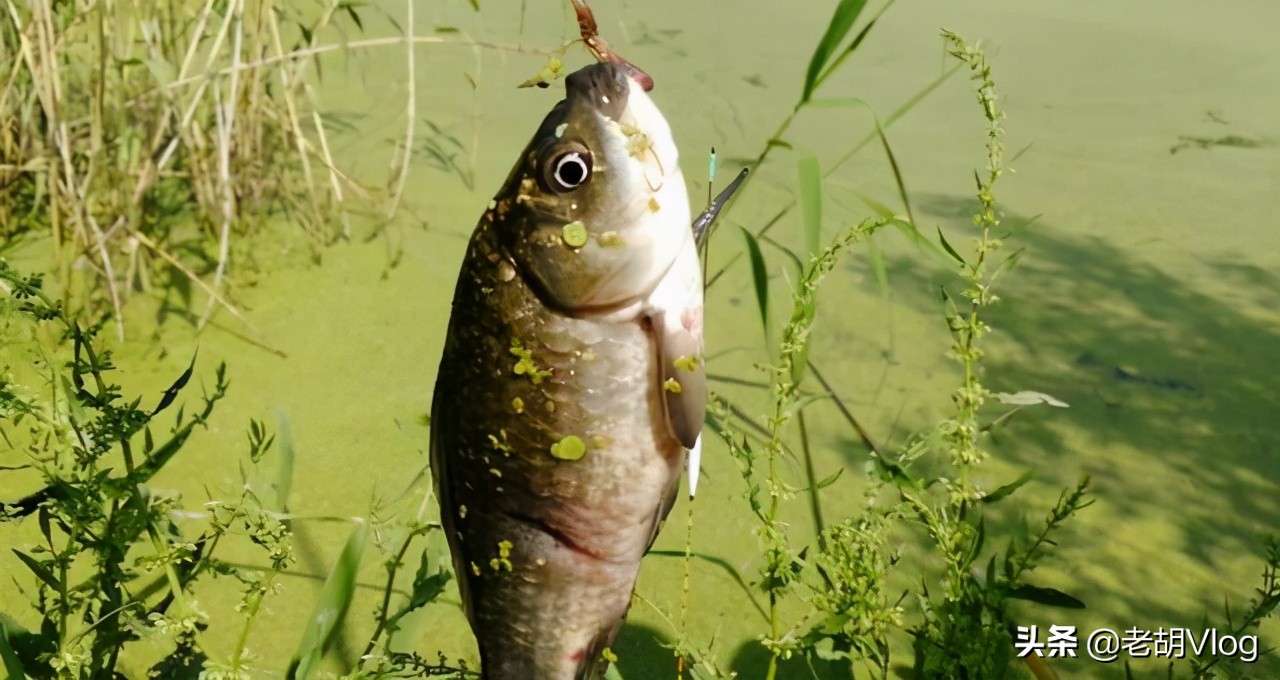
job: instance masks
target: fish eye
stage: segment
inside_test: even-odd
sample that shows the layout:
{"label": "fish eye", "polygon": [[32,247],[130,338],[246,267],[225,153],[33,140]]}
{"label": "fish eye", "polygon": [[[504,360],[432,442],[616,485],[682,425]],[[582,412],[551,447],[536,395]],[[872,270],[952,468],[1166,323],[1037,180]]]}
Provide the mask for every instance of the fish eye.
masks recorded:
{"label": "fish eye", "polygon": [[571,150],[556,157],[550,167],[551,185],[554,190],[568,192],[584,184],[591,176],[591,154],[585,150]]}

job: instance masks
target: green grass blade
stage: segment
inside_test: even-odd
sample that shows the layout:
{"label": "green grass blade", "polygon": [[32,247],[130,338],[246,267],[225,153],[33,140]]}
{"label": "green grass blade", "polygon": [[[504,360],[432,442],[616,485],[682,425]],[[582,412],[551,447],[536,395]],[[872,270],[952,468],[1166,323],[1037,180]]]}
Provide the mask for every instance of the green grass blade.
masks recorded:
{"label": "green grass blade", "polygon": [[[882,121],[882,126],[887,129],[912,110],[962,68],[964,64],[958,64],[950,68],[918,91],[901,104]],[[837,170],[854,157],[868,144],[876,139],[877,135],[873,130],[828,168],[827,172],[831,173]]]}
{"label": "green grass blade", "polygon": [[888,300],[890,288],[889,287],[887,269],[883,254],[877,245],[874,236],[868,238],[866,243],[869,260],[882,299]]}
{"label": "green grass blade", "polygon": [[[882,124],[885,129],[889,128],[933,93],[944,83],[957,73],[965,65],[961,63],[951,67],[915,93],[896,108],[890,115],[883,119]],[[829,176],[840,169],[857,155],[867,145],[878,138],[873,130],[826,168],[825,174]],[[768,220],[755,234],[759,235],[766,234],[795,207],[795,201],[783,207]],[[740,254],[736,254],[713,274],[707,278],[706,288],[711,288],[731,268],[739,262]],[[851,102],[842,102],[835,105],[847,105]]]}
{"label": "green grass blade", "polygon": [[909,220],[914,226],[916,222],[910,200],[900,168],[883,128],[878,118],[874,118],[876,132],[881,142],[892,171],[899,196],[905,208]]}
{"label": "green grass blade", "polygon": [[288,504],[295,467],[295,449],[289,420],[287,414],[282,410],[277,412],[277,435],[279,458],[276,478],[273,484],[275,491],[275,510],[282,513],[287,512]]}
{"label": "green grass blade", "polygon": [[298,649],[291,661],[286,677],[290,680],[306,680],[318,667],[327,645],[340,624],[353,597],[360,564],[368,539],[368,524],[360,520],[352,531],[338,559],[323,586]]}
{"label": "green grass blade", "polygon": [[810,61],[806,74],[803,93],[801,99],[802,104],[810,99],[817,85],[823,70],[851,29],[857,18],[866,5],[866,0],[840,0],[824,34],[820,40]]}
{"label": "green grass blade", "polygon": [[764,236],[758,239],[761,243],[772,246],[786,256],[795,269],[795,273],[797,280],[803,275],[805,267],[804,261],[790,248],[768,236]]}
{"label": "green grass blade", "polygon": [[889,0],[867,23],[859,32],[846,48],[841,52],[819,76],[815,85],[815,90],[820,87],[825,80],[839,69],[844,62],[858,50],[880,18],[888,9],[893,4],[894,0]]}
{"label": "green grass blade", "polygon": [[[899,164],[879,118],[867,103],[859,98],[836,98],[830,99],[815,100],[813,104],[830,107],[863,107],[871,114],[874,125],[874,136],[879,139],[890,166],[898,193],[910,222],[915,225],[914,213]],[[893,214],[885,209],[882,204],[874,203],[859,193],[860,198],[882,216],[892,218]]]}
{"label": "green grass blade", "polygon": [[810,508],[810,512],[814,525],[815,537],[819,546],[825,549],[826,545],[825,530],[826,526],[821,499],[820,489],[812,454],[804,408],[799,408],[796,414],[797,423],[800,436],[804,467],[807,485],[807,494]]}
{"label": "green grass blade", "polygon": [[800,200],[804,233],[805,253],[806,261],[810,260],[822,250],[821,236],[822,224],[822,173],[816,157],[810,155],[801,158],[798,163],[798,176]]}
{"label": "green grass blade", "polygon": [[854,194],[869,208],[879,216],[888,219],[894,219],[895,215],[894,211],[881,201],[867,195],[855,191]]}
{"label": "green grass blade", "polygon": [[[768,615],[764,607],[757,601],[752,587],[735,566],[726,559],[695,551],[690,553],[691,557],[698,559],[721,569],[735,582],[750,601],[763,620],[768,621]],[[648,555],[685,559],[685,550],[670,550],[657,549],[649,551]]]}
{"label": "green grass blade", "polygon": [[769,320],[769,297],[767,271],[759,243],[755,236],[750,231],[740,227],[745,240],[751,265],[753,283],[763,330],[767,345],[770,341]]}
{"label": "green grass blade", "polygon": [[2,662],[8,678],[22,679],[27,677],[24,667],[9,641],[9,631],[4,621],[0,620],[0,660]]}

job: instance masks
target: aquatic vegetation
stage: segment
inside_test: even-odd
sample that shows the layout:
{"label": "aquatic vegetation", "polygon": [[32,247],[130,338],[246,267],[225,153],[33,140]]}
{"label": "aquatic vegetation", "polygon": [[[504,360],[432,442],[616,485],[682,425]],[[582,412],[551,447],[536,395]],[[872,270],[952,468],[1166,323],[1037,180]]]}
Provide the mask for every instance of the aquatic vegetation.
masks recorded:
{"label": "aquatic vegetation", "polygon": [[[478,677],[445,629],[457,604],[424,469],[416,472],[393,501],[379,497],[361,517],[314,517],[290,505],[295,454],[288,420],[248,423],[244,448],[224,457],[240,484],[196,503],[152,488],[154,474],[188,462],[214,412],[226,420],[231,371],[212,371],[200,396],[201,370],[178,371],[169,389],[139,401],[112,383],[132,384],[107,353],[112,280],[122,305],[138,289],[176,275],[229,304],[230,266],[217,282],[224,212],[219,134],[231,130],[232,242],[253,245],[266,220],[287,217],[316,247],[342,237],[344,209],[368,192],[387,199],[378,214],[394,213],[407,185],[411,158],[472,185],[474,161],[450,127],[408,118],[385,190],[364,189],[331,164],[327,138],[344,123],[314,107],[311,57],[342,47],[322,42],[313,16],[302,29],[275,13],[286,48],[277,55],[271,35],[252,37],[255,1],[212,3],[198,44],[187,77],[158,86],[164,63],[144,63],[153,49],[178,65],[190,43],[170,36],[169,19],[161,19],[156,48],[140,40],[120,63],[108,62],[102,129],[96,134],[92,98],[96,26],[108,3],[41,3],[0,5],[0,126],[0,239],[58,228],[62,252],[53,273],[87,277],[99,304],[86,310],[62,302],[61,276],[31,277],[0,263],[0,513],[24,538],[4,555],[26,597],[6,599],[0,613],[0,668],[12,676],[89,678],[149,666],[154,677],[317,677],[339,665],[344,678]],[[749,162],[794,161],[796,199],[716,246],[736,253],[706,278],[712,287],[730,267],[746,263],[742,295],[762,326],[762,376],[711,374],[717,382],[763,390],[761,404],[718,394],[709,421],[741,471],[742,480],[721,476],[663,530],[671,540],[647,559],[670,562],[667,583],[643,583],[632,608],[663,629],[645,662],[669,652],[671,663],[634,672],[639,657],[623,643],[603,651],[613,677],[895,677],[1058,677],[1057,660],[1016,660],[1009,625],[1027,614],[1096,604],[1100,587],[1086,577],[1037,576],[1065,538],[1070,551],[1088,537],[1062,530],[1100,494],[1085,479],[1043,499],[1033,480],[1072,474],[1041,468],[994,478],[1011,447],[992,444],[1010,423],[1079,412],[1078,398],[1009,374],[999,340],[1017,332],[995,305],[1029,299],[1020,240],[1041,254],[1045,247],[996,200],[1005,172],[1002,101],[983,50],[951,33],[942,36],[950,64],[834,161],[821,161],[788,140],[819,107],[873,112],[863,101],[835,97],[832,75],[856,61],[880,16],[864,17],[865,2],[841,1],[803,76],[795,106]],[[823,299],[822,277],[856,254],[867,253],[871,284],[901,296],[905,279],[878,248],[899,233],[948,266],[951,275],[932,288],[957,380],[936,396],[950,405],[944,416],[905,443],[859,421],[860,405],[841,397],[848,375],[824,367],[835,359],[810,342],[814,329],[845,311]],[[914,211],[927,203],[909,192],[890,141],[895,122],[961,71],[969,73],[988,140],[973,199],[955,201],[974,228],[921,233]],[[273,629],[286,579],[301,572],[299,524],[319,522],[334,549],[306,612]],[[1232,601],[1205,621],[1235,635],[1253,632],[1280,610],[1280,546],[1266,544],[1259,583],[1249,602]],[[1127,387],[1201,396],[1207,383],[1161,368],[1137,369],[1091,342],[1075,364]],[[892,207],[826,179],[867,147],[884,155],[899,204]],[[63,98],[71,171],[62,160],[62,133],[49,122],[21,46],[24,35],[37,71],[57,63]],[[725,590],[700,592],[706,572],[744,593],[736,636],[708,635],[708,600],[724,600]],[[1169,666],[1170,677],[1263,678],[1271,667],[1210,655]],[[755,554],[727,553],[695,538],[695,524],[730,524],[749,517],[757,539]],[[833,407],[864,464],[834,466],[814,404]],[[1245,150],[1240,157],[1267,153],[1269,138],[1218,134],[1183,138],[1175,149]],[[558,432],[542,456],[591,461],[599,434]],[[518,341],[497,362],[537,386],[552,374]],[[836,234],[823,196],[866,206],[872,217]],[[509,542],[487,544],[470,568],[482,573],[511,570]],[[131,212],[133,193],[170,142],[174,154]],[[755,626],[751,661],[727,660],[725,645],[741,643],[743,626]],[[324,2],[330,21],[360,22],[362,3]],[[235,613],[207,606],[211,584],[233,584]],[[487,443],[495,460],[521,444],[496,430]],[[556,246],[585,247],[584,235],[571,223],[557,235]],[[134,129],[113,99],[118,93],[140,102]],[[414,33],[376,43],[399,48],[440,37]],[[238,23],[243,23],[242,70],[230,66]],[[1020,532],[1006,520],[1025,511],[1042,516]],[[701,358],[683,355],[672,362],[679,371],[702,370]],[[51,21],[53,61],[43,61],[44,21]],[[76,52],[63,53],[70,34],[90,36]],[[194,32],[202,2],[178,28]],[[616,231],[596,235],[599,246],[618,245]],[[208,52],[225,21],[221,57]],[[546,83],[562,75],[562,64],[539,74]],[[196,108],[186,129],[178,124],[189,102]],[[790,287],[790,299],[777,296],[779,278]],[[265,52],[252,68],[252,40]],[[515,396],[512,414],[532,407]],[[1092,273],[1122,261],[1105,258]],[[682,390],[677,374],[663,388]]]}
{"label": "aquatic vegetation", "polygon": [[[798,194],[808,261],[774,242],[799,272],[792,285],[792,311],[765,371],[771,409],[762,422],[750,418],[748,409],[717,394],[709,418],[742,471],[745,504],[758,521],[759,572],[752,586],[767,595],[767,628],[758,639],[769,655],[765,678],[775,678],[786,659],[803,657],[813,672],[815,664],[837,662],[853,676],[890,678],[892,667],[908,666],[915,677],[982,678],[1018,677],[1017,664],[1040,680],[1058,677],[1043,658],[1014,656],[1012,604],[1019,601],[1043,608],[1083,608],[1084,603],[1070,594],[1032,582],[1033,572],[1057,548],[1056,536],[1070,519],[1092,504],[1089,477],[1064,490],[1039,525],[1025,537],[1008,537],[1004,548],[992,547],[985,517],[997,503],[1006,503],[1033,477],[1033,470],[991,490],[973,481],[988,455],[983,444],[1019,408],[1040,405],[1068,407],[1063,401],[1036,391],[994,394],[984,383],[988,309],[1000,300],[995,288],[1016,266],[1023,251],[996,258],[1005,244],[995,186],[1005,172],[1003,112],[990,65],[981,47],[944,30],[947,53],[969,72],[987,128],[985,167],[975,174],[977,202],[972,221],[977,233],[970,250],[955,247],[939,229],[936,246],[958,270],[959,295],[945,283],[939,291],[951,343],[947,353],[960,367],[960,383],[951,394],[952,414],[895,451],[881,450],[840,400],[808,354],[808,335],[817,315],[816,293],[822,277],[851,245],[871,244],[874,234],[890,224],[920,241],[907,192],[882,126],[876,127],[907,214],[903,216],[864,198],[880,216],[853,227],[822,251],[816,247],[821,227],[822,174],[812,156],[800,158]],[[814,471],[800,394],[805,375],[812,375],[844,414],[852,432],[868,449],[861,510],[828,526],[820,494],[842,471],[819,481]],[[1274,542],[1267,551],[1261,586],[1239,621],[1226,614],[1228,631],[1251,630],[1280,607]],[[766,342],[771,334],[766,262],[758,241],[777,219],[755,233],[743,231]],[[692,677],[732,677],[713,663],[707,648],[681,637],[674,650]],[[780,507],[806,493],[816,534],[806,543],[780,517]],[[1212,656],[1179,664],[1189,677],[1216,677],[1211,669],[1222,662],[1235,666],[1241,661]],[[801,484],[788,480],[779,461],[797,456],[790,443],[797,436],[805,475]],[[924,536],[931,551],[907,557],[898,547]],[[859,3],[842,3],[831,23],[847,33],[854,23],[839,12]],[[903,632],[911,639],[910,662],[897,661]],[[802,105],[812,97],[812,80],[823,69],[810,67]],[[772,138],[760,156],[786,143]],[[891,591],[905,581],[916,584],[895,595]],[[1008,406],[1003,413],[990,413],[992,402]],[[696,554],[690,545],[683,554],[687,564]]]}
{"label": "aquatic vegetation", "polygon": [[[171,286],[195,287],[208,299],[198,318],[202,327],[219,306],[244,321],[229,297],[237,241],[281,224],[292,224],[317,259],[324,245],[352,238],[352,218],[370,213],[371,199],[377,199],[384,222],[397,216],[415,153],[456,172],[468,186],[471,172],[457,156],[462,144],[434,123],[419,144],[416,130],[415,47],[426,44],[480,44],[465,38],[413,35],[413,2],[402,35],[354,40],[347,32],[365,30],[366,3],[326,0],[312,7],[269,0],[122,2],[94,0],[87,2],[6,2],[0,9],[0,216],[0,240],[6,247],[22,237],[48,237],[59,286],[81,306],[111,308],[120,337],[124,332],[121,309],[133,294]],[[330,138],[351,124],[321,109],[317,92],[323,54],[400,45],[405,48],[409,73],[405,135],[397,146],[384,190],[369,188],[336,163]]]}
{"label": "aquatic vegetation", "polygon": [[[111,382],[112,356],[99,342],[104,320],[84,328],[45,292],[42,277],[21,275],[0,258],[0,323],[7,345],[28,353],[40,385],[26,384],[7,371],[0,378],[0,438],[10,450],[24,453],[26,464],[0,469],[5,474],[27,471],[41,485],[17,500],[0,502],[0,522],[18,522],[34,516],[44,542],[11,550],[32,577],[28,612],[7,601],[0,615],[0,660],[10,677],[57,678],[115,677],[128,647],[160,645],[170,650],[150,668],[151,677],[195,676],[228,679],[254,676],[256,623],[266,601],[278,593],[280,576],[294,565],[293,527],[296,522],[335,520],[298,515],[288,507],[295,458],[288,420],[282,416],[274,435],[260,420],[250,422],[238,494],[228,500],[213,498],[192,510],[178,496],[156,493],[148,484],[163,469],[172,465],[198,430],[204,429],[231,386],[225,365],[220,365],[193,413],[179,403],[194,375],[194,361],[148,409]],[[359,677],[397,677],[408,669],[465,674],[465,664],[428,663],[415,655],[393,653],[382,645],[401,619],[439,597],[452,575],[444,568],[432,569],[424,551],[407,600],[392,609],[395,579],[414,540],[439,527],[424,519],[425,504],[414,519],[380,522],[375,518],[337,518],[353,526],[350,537],[323,585],[287,673],[290,678],[309,678],[343,622],[371,533],[401,535],[386,561],[387,583],[362,663],[375,670]],[[241,585],[240,621],[211,619],[195,590],[210,579],[233,579]],[[238,543],[254,545],[267,563],[263,568],[225,560],[219,547]],[[211,626],[238,628],[231,650],[212,649],[206,641]],[[35,631],[21,627],[16,616],[41,620]],[[496,563],[501,567],[509,549],[499,545]],[[160,417],[175,408],[173,420],[165,425]]]}
{"label": "aquatic vegetation", "polygon": [[[347,233],[345,199],[363,192],[336,166],[330,154],[326,124],[308,80],[312,61],[304,57],[321,47],[318,37],[346,17],[359,24],[355,7],[335,2],[314,17],[269,0],[194,3],[176,0],[162,3],[7,3],[0,27],[0,69],[8,75],[0,102],[0,232],[7,240],[35,230],[50,235],[64,288],[77,258],[94,263],[88,291],[101,293],[117,315],[132,291],[157,285],[171,266],[209,295],[206,320],[215,304],[231,308],[224,292],[232,239],[259,230],[276,215],[286,215],[317,245]],[[183,257],[184,244],[193,241],[208,253],[206,262]]]}

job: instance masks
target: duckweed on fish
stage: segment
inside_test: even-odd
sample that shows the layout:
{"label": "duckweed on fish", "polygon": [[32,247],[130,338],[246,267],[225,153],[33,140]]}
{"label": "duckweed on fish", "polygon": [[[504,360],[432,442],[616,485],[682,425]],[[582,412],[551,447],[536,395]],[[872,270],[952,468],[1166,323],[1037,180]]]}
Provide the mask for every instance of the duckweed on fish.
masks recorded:
{"label": "duckweed on fish", "polygon": [[574,221],[563,226],[562,231],[562,239],[566,245],[572,248],[580,248],[586,245],[588,240],[588,232],[582,221]]}
{"label": "duckweed on fish", "polygon": [[584,457],[586,450],[586,446],[582,439],[575,435],[567,435],[557,442],[551,445],[550,450],[551,455],[559,460],[574,461],[579,460]]}
{"label": "duckweed on fish", "polygon": [[516,375],[526,375],[534,385],[538,385],[546,378],[552,375],[551,371],[538,367],[532,356],[532,350],[526,349],[518,338],[513,338],[509,352],[518,358],[512,369]]}

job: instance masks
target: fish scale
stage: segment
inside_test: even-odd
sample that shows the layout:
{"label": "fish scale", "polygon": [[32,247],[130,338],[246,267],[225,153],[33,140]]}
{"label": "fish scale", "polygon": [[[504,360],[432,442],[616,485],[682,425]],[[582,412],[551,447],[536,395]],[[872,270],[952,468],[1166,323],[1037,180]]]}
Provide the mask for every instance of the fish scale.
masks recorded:
{"label": "fish scale", "polygon": [[[439,383],[456,387],[440,396],[431,422],[439,437],[434,444],[456,451],[452,496],[469,499],[466,518],[457,520],[454,537],[464,553],[473,623],[504,640],[504,652],[497,667],[486,670],[497,678],[507,665],[535,674],[510,677],[573,677],[580,660],[575,654],[611,628],[626,612],[641,555],[647,548],[662,510],[671,503],[683,448],[666,430],[653,343],[642,321],[606,322],[571,318],[545,308],[520,277],[503,282],[489,256],[496,252],[490,230],[480,230],[473,239],[459,285]],[[559,461],[548,452],[551,445],[572,434],[587,442],[587,454],[579,461]],[[530,352],[534,365],[552,374],[535,384],[532,377],[514,372],[513,340]],[[502,539],[514,543],[509,559],[521,578],[490,564]],[[524,413],[517,413],[511,404],[519,397]],[[511,451],[494,446],[491,436]]]}
{"label": "fish scale", "polygon": [[597,678],[608,666],[604,656],[626,617],[641,560],[673,503],[682,462],[694,459],[705,408],[705,376],[702,364],[702,284],[686,191],[669,125],[627,68],[612,63],[589,66],[566,77],[566,98],[552,108],[473,232],[460,273],[431,410],[431,463],[463,602],[480,650],[482,673],[487,680]]}

